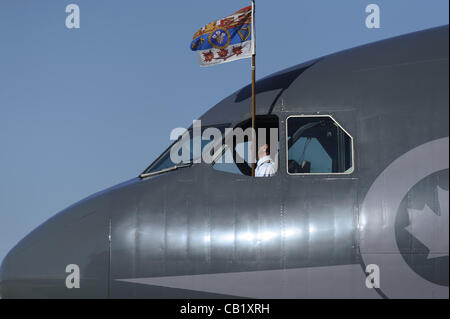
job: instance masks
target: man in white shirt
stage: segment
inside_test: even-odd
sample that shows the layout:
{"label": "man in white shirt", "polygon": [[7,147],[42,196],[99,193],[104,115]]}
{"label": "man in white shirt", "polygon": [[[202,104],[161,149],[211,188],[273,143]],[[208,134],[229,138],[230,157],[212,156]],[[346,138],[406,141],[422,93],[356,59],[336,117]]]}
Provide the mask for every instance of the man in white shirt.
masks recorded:
{"label": "man in white shirt", "polygon": [[269,147],[268,144],[264,144],[266,145],[261,146],[258,151],[258,159],[257,165],[255,171],[255,177],[269,177],[273,176],[276,172],[277,168],[276,169],[276,165],[269,155],[270,155]]}

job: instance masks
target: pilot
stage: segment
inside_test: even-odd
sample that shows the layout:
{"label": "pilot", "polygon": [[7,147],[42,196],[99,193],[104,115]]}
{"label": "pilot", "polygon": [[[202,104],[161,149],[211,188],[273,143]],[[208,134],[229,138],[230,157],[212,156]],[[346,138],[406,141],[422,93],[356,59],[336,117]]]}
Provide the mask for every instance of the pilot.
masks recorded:
{"label": "pilot", "polygon": [[268,144],[266,144],[261,146],[258,150],[258,160],[257,165],[255,171],[255,177],[269,177],[273,176],[276,172],[276,169],[277,171],[276,165],[270,156],[270,152]]}

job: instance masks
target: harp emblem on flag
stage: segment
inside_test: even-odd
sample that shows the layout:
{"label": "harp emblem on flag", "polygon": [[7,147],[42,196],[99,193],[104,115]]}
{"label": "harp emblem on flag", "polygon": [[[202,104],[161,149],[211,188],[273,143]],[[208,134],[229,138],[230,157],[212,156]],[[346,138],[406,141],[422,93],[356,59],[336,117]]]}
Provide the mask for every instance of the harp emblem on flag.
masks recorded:
{"label": "harp emblem on flag", "polygon": [[238,29],[238,34],[242,42],[246,41],[249,37],[251,33],[251,29],[250,25],[246,25],[248,26],[242,27],[239,31]]}

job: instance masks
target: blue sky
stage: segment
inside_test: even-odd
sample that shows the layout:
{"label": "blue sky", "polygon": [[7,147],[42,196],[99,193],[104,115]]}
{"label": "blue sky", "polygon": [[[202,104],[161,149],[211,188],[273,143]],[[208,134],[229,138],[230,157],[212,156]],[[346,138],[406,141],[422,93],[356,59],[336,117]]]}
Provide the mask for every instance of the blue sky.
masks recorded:
{"label": "blue sky", "polygon": [[[232,13],[247,5],[251,1],[183,0],[164,1],[160,0],[38,0],[1,0],[0,5],[0,260],[26,234],[59,211],[88,195],[136,176],[168,146],[170,131],[177,126],[188,127],[192,122],[221,99],[250,82],[250,63],[248,59],[208,68],[200,68],[195,54],[188,49],[193,35],[202,25]],[[267,1],[257,0],[256,32],[257,44],[257,78],[314,58],[359,45],[448,23],[449,0],[341,0],[291,0]],[[367,29],[365,7],[371,3],[379,4],[381,12],[381,29]],[[71,3],[78,4],[81,12],[81,29],[67,29],[65,7]]]}

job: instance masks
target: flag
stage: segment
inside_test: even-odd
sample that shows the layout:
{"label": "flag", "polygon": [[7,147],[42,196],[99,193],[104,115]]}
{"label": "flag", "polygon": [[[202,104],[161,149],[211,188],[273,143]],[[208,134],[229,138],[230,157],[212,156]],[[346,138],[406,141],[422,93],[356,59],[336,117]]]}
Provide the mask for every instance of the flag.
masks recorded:
{"label": "flag", "polygon": [[254,52],[254,38],[252,21],[253,19],[253,6],[248,6],[227,17],[208,24],[196,32],[191,43],[191,51],[197,51],[199,62],[201,66],[209,66],[234,61],[240,59],[251,57]]}

